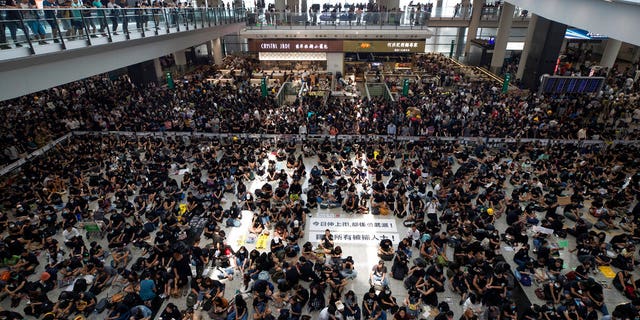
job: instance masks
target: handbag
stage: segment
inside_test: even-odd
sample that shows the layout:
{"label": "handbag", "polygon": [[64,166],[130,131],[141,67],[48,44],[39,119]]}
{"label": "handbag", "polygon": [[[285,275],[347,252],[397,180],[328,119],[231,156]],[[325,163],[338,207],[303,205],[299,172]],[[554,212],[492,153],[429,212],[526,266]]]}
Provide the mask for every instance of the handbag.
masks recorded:
{"label": "handbag", "polygon": [[537,288],[536,287],[535,292],[536,297],[542,300],[545,300],[545,296],[544,292],[542,288]]}

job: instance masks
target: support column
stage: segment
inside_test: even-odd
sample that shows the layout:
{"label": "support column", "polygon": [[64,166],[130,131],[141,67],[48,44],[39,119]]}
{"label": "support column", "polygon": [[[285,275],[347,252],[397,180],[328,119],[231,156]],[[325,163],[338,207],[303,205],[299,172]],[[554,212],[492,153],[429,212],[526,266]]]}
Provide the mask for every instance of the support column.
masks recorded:
{"label": "support column", "polygon": [[482,0],[473,0],[472,13],[471,19],[467,35],[464,53],[465,57],[467,56],[470,50],[471,40],[475,39],[477,35],[477,32],[482,12],[482,9],[484,1]]}
{"label": "support column", "polygon": [[636,46],[634,49],[633,54],[631,61],[632,65],[633,64],[640,62],[640,46]]}
{"label": "support column", "polygon": [[155,83],[159,79],[156,77],[155,60],[149,60],[143,62],[128,66],[127,69],[127,73],[132,82],[137,85],[142,85],[150,83]]}
{"label": "support column", "polygon": [[174,60],[176,65],[177,66],[179,71],[183,71],[186,67],[187,63],[186,53],[185,50],[181,50],[173,53]]}
{"label": "support column", "polygon": [[607,68],[607,70],[611,70],[615,63],[619,52],[621,47],[622,41],[610,38],[607,41],[600,63],[601,66]]}
{"label": "support column", "polygon": [[213,47],[212,42],[213,40],[209,41],[208,41],[205,43],[207,51],[208,59],[209,61],[213,61],[214,59]]}
{"label": "support column", "polygon": [[555,22],[539,16],[534,15],[532,21],[529,25],[530,29],[527,36],[517,75],[520,77],[521,82],[524,87],[532,90],[536,90],[540,83],[540,77],[545,74],[553,74],[555,69],[567,26],[561,23]]}
{"label": "support column", "polygon": [[155,75],[157,79],[160,79],[164,77],[164,74],[161,62],[159,58],[157,58],[153,60],[155,72]]}
{"label": "support column", "polygon": [[454,55],[457,60],[459,60],[463,52],[465,40],[465,32],[467,28],[465,27],[459,27],[457,31],[455,54]]}
{"label": "support column", "polygon": [[528,25],[527,34],[525,40],[518,67],[516,75],[516,79],[521,79],[524,73],[525,66],[529,51],[532,45],[532,41],[535,28],[538,19],[538,15],[532,14]]}
{"label": "support column", "polygon": [[499,74],[503,66],[506,52],[506,48],[507,44],[510,34],[515,7],[513,4],[505,2],[503,6],[496,37],[495,42],[491,63],[491,68],[490,68],[493,73]]}
{"label": "support column", "polygon": [[301,0],[300,9],[298,12],[299,13],[303,14],[303,15],[308,13],[309,8],[307,4],[307,0]]}
{"label": "support column", "polygon": [[344,69],[343,71],[344,61],[344,53],[340,52],[342,53],[327,53],[327,70],[328,72],[332,72],[334,76],[339,72],[344,75]]}
{"label": "support column", "polygon": [[210,53],[213,57],[213,60],[216,65],[221,66],[223,62],[223,58],[224,58],[222,51],[222,45],[221,38],[217,38],[210,41],[211,49]]}

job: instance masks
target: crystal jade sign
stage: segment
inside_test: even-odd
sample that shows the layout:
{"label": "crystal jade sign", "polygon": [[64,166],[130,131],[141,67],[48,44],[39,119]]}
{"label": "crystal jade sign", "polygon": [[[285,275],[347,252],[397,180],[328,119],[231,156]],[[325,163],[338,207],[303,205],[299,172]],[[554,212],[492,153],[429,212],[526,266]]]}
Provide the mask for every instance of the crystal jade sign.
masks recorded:
{"label": "crystal jade sign", "polygon": [[334,40],[259,40],[251,39],[248,41],[249,51],[258,52],[342,52],[342,41]]}

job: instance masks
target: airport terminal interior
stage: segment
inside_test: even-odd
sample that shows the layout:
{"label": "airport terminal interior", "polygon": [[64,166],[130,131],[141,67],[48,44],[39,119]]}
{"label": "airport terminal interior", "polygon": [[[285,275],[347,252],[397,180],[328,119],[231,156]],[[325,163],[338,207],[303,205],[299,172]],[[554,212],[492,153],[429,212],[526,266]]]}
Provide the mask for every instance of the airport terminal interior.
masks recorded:
{"label": "airport terminal interior", "polygon": [[632,0],[426,0],[374,0],[359,3],[337,0],[172,1],[168,0],[4,0],[0,2],[0,132],[0,319],[217,320],[409,320],[555,320],[640,319],[640,83],[640,18],[640,3]]}

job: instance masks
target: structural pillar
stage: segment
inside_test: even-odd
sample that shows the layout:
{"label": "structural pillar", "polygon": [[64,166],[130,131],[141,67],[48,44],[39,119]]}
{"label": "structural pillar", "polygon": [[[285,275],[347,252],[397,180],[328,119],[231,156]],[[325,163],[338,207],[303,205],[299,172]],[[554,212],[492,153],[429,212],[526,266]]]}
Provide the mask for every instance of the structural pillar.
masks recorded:
{"label": "structural pillar", "polygon": [[221,66],[222,66],[224,57],[222,51],[222,43],[221,38],[212,39],[209,43],[211,47],[211,49],[210,53],[213,57],[213,60],[216,65]]}
{"label": "structural pillar", "polygon": [[458,61],[463,52],[464,47],[465,48],[464,44],[466,27],[459,27],[457,31],[457,34],[455,46],[455,52],[454,56]]}
{"label": "structural pillar", "polygon": [[144,85],[150,83],[156,83],[158,79],[155,67],[155,61],[153,60],[146,61],[131,65],[127,67],[127,73],[132,82],[137,85]]}
{"label": "structural pillar", "polygon": [[600,63],[601,66],[607,68],[607,70],[611,70],[615,63],[619,52],[621,47],[622,41],[610,38],[607,41]]}
{"label": "structural pillar", "polygon": [[187,63],[186,52],[185,50],[181,50],[173,53],[174,60],[177,67],[179,71],[183,71],[186,67]]}
{"label": "structural pillar", "polygon": [[307,0],[301,0],[300,3],[300,10],[298,12],[303,14],[303,15],[307,13],[309,9],[307,4]]}
{"label": "structural pillar", "polygon": [[540,83],[540,77],[545,74],[553,74],[555,69],[567,26],[561,23],[555,22],[534,14],[529,24],[529,28],[517,74],[517,78],[519,78],[523,87],[533,90],[537,89]]}
{"label": "structural pillar", "polygon": [[494,47],[490,68],[493,73],[499,74],[503,66],[505,57],[507,44],[510,34],[515,7],[512,3],[505,2],[503,6],[496,37]]}
{"label": "structural pillar", "polygon": [[155,75],[157,79],[160,79],[164,77],[164,74],[160,58],[157,58],[153,60],[155,72]]}
{"label": "structural pillar", "polygon": [[631,61],[632,63],[636,63],[640,62],[640,46],[636,46],[634,49],[633,54]]}
{"label": "structural pillar", "polygon": [[533,35],[538,18],[537,14],[532,14],[528,25],[527,34],[525,40],[518,67],[516,75],[516,79],[521,79],[524,73],[525,66],[527,57],[528,57],[529,49],[531,48],[532,44]]}
{"label": "structural pillar", "polygon": [[473,0],[471,20],[469,26],[465,47],[464,53],[465,57],[469,54],[471,44],[471,40],[475,39],[477,35],[477,32],[482,12],[483,5],[484,1],[482,0]]}

